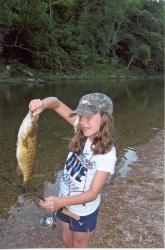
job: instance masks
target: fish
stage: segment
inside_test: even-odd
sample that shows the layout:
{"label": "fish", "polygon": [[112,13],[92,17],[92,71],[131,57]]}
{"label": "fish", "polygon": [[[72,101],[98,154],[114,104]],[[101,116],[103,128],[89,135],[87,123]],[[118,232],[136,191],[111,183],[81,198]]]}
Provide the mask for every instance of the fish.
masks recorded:
{"label": "fish", "polygon": [[17,171],[18,173],[22,173],[23,177],[23,184],[25,187],[28,186],[31,181],[32,181],[33,171],[36,162],[37,150],[38,129],[38,122],[39,116],[33,116],[32,112],[29,111],[23,120],[20,126],[18,133],[16,145],[16,157],[18,164]]}

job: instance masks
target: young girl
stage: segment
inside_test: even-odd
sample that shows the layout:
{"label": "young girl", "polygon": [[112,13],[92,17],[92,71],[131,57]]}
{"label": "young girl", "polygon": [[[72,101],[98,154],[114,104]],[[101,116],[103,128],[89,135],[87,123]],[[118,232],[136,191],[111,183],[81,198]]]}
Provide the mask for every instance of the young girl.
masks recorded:
{"label": "young girl", "polygon": [[[113,144],[112,133],[112,121],[113,103],[109,97],[101,93],[93,93],[83,96],[80,100],[77,108],[74,112],[67,106],[55,97],[49,97],[42,100],[38,99],[32,100],[29,105],[30,110],[34,116],[38,115],[47,108],[54,110],[75,128],[75,134],[71,140],[70,145],[70,152],[67,157],[64,169],[61,176],[60,189],[59,197],[51,196],[45,198],[45,201],[40,201],[40,206],[52,212],[57,211],[56,216],[61,220],[62,226],[62,238],[66,247],[84,248],[88,247],[90,237],[96,226],[97,215],[100,203],[100,193],[107,180],[109,173],[113,174],[116,161],[116,150]],[[78,221],[67,215],[62,212],[62,208],[66,208],[71,212],[79,216],[79,220]]]}

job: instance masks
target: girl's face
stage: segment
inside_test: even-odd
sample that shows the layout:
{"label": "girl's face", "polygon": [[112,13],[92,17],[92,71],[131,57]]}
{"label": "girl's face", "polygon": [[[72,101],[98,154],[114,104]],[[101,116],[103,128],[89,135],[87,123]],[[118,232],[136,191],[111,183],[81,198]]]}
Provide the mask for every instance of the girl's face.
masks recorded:
{"label": "girl's face", "polygon": [[96,113],[98,114],[95,114],[91,116],[81,116],[80,114],[80,127],[83,132],[85,136],[93,140],[96,135],[97,135],[100,130],[100,126],[101,124],[102,118],[100,114],[101,113]]}

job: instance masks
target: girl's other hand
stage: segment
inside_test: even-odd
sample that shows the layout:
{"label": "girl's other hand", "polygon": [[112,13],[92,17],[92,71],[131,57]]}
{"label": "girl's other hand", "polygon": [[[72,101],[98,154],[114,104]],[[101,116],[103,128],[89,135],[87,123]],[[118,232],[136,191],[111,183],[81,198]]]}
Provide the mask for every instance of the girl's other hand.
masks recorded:
{"label": "girl's other hand", "polygon": [[49,210],[51,212],[57,211],[59,209],[63,207],[62,200],[62,198],[54,196],[50,196],[44,199],[44,201],[42,200],[39,201],[39,205],[43,208]]}
{"label": "girl's other hand", "polygon": [[39,99],[33,99],[35,100],[31,100],[29,104],[29,109],[33,114],[33,116],[36,116],[43,112],[44,108],[45,109],[43,101]]}

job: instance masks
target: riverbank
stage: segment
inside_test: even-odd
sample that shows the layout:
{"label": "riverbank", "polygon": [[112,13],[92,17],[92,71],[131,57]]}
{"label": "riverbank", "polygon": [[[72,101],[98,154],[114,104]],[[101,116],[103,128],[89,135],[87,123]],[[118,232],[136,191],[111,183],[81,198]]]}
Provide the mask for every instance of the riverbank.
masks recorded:
{"label": "riverbank", "polygon": [[106,187],[104,192],[107,194],[103,196],[103,199],[98,220],[97,229],[93,236],[90,247],[105,248],[164,248],[164,209],[163,205],[164,197],[164,168],[163,155],[164,139],[163,141],[164,131],[160,130],[155,137],[150,139],[146,144],[138,146],[136,149],[139,156],[139,161],[131,165],[132,171],[124,178],[116,177],[113,182],[113,184]]}
{"label": "riverbank", "polygon": [[97,65],[94,67],[89,68],[78,71],[71,71],[67,73],[61,72],[46,71],[35,69],[30,68],[24,65],[14,64],[8,65],[0,64],[0,84],[22,84],[37,85],[46,84],[47,82],[51,82],[71,80],[85,80],[85,81],[114,79],[117,80],[136,80],[136,79],[140,80],[147,79],[145,80],[155,79],[159,80],[164,78],[163,72],[158,74],[147,73],[139,69],[130,70],[123,66],[118,67],[114,67],[109,65]]}

